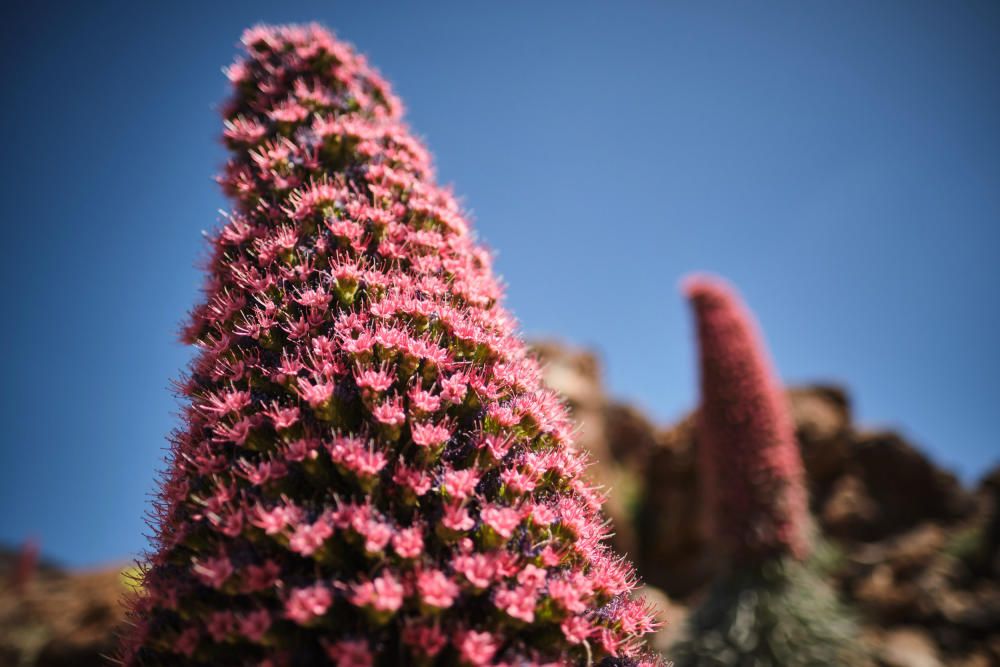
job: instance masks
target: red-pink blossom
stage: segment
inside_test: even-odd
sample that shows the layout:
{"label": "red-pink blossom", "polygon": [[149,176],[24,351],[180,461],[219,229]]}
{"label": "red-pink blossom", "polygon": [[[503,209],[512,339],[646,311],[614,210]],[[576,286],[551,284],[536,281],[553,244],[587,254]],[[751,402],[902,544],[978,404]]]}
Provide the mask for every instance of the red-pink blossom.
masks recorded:
{"label": "red-pink blossom", "polygon": [[415,558],[423,551],[423,535],[422,530],[418,527],[400,529],[392,538],[392,544],[394,549],[398,555],[404,558]]}
{"label": "red-pink blossom", "polygon": [[479,480],[479,474],[475,469],[470,468],[459,470],[445,470],[440,488],[450,498],[459,500],[463,500],[474,494],[476,486]]}
{"label": "red-pink blossom", "polygon": [[468,582],[478,589],[488,588],[496,574],[496,567],[495,558],[488,554],[478,553],[463,553],[455,556],[452,561],[452,568],[466,578]]}
{"label": "red-pink blossom", "polygon": [[499,536],[505,539],[510,538],[521,520],[521,514],[516,509],[508,507],[504,507],[496,505],[487,505],[481,509],[480,515],[484,523],[494,530]]}
{"label": "red-pink blossom", "polygon": [[255,642],[260,640],[270,627],[271,623],[271,617],[269,612],[265,609],[258,609],[249,612],[241,616],[238,620],[238,629],[241,634],[248,639]]}
{"label": "red-pink blossom", "polygon": [[561,630],[568,641],[574,644],[579,644],[588,639],[591,635],[593,630],[592,626],[588,620],[581,616],[572,616],[561,622]]}
{"label": "red-pink blossom", "polygon": [[514,588],[508,588],[497,591],[494,601],[497,608],[505,612],[510,616],[530,624],[534,621],[537,598],[535,591],[529,587],[521,586]]}
{"label": "red-pink blossom", "polygon": [[291,593],[285,603],[285,616],[291,620],[303,625],[308,623],[314,618],[324,614],[332,602],[332,597],[329,589],[321,583],[308,587],[295,589]]}
{"label": "red-pink blossom", "polygon": [[289,549],[305,556],[310,556],[320,549],[326,539],[333,535],[333,528],[325,521],[320,520],[312,524],[301,524],[296,527],[289,539]]}
{"label": "red-pink blossom", "polygon": [[373,657],[366,641],[358,639],[356,640],[342,640],[329,644],[327,648],[327,654],[337,667],[373,667]]}
{"label": "red-pink blossom", "polygon": [[475,521],[470,515],[467,507],[455,502],[450,502],[444,506],[441,525],[451,531],[457,532],[470,531],[475,525]]}
{"label": "red-pink blossom", "polygon": [[479,632],[470,630],[459,635],[457,643],[461,659],[466,663],[475,667],[489,665],[499,646],[500,642],[489,632]]}
{"label": "red-pink blossom", "polygon": [[447,643],[447,638],[437,625],[426,625],[421,622],[409,622],[404,628],[402,634],[402,641],[415,650],[416,654],[421,656],[432,657],[436,656]]}
{"label": "red-pink blossom", "polygon": [[445,609],[451,606],[459,592],[458,586],[453,582],[442,572],[438,570],[424,570],[417,574],[416,586],[422,601],[426,605],[440,609]]}
{"label": "red-pink blossom", "polygon": [[230,560],[224,554],[217,557],[208,557],[194,562],[193,570],[194,574],[206,584],[214,588],[221,588],[224,583],[232,576],[234,569]]}
{"label": "red-pink blossom", "polygon": [[405,588],[392,574],[385,574],[370,581],[365,581],[352,586],[351,602],[357,606],[369,606],[376,611],[385,612],[394,612],[399,609],[403,602]]}

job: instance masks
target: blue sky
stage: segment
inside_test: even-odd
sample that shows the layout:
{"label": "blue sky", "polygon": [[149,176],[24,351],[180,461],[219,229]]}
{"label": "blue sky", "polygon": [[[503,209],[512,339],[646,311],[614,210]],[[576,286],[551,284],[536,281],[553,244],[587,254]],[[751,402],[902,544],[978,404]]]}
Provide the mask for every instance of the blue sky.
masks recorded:
{"label": "blue sky", "polygon": [[224,159],[216,110],[227,89],[219,68],[231,61],[240,32],[253,22],[320,20],[360,47],[396,86],[414,127],[436,155],[440,176],[460,193],[508,286],[508,302],[529,336],[552,335],[600,349],[612,393],[638,402],[665,423],[694,406],[695,382],[689,319],[676,289],[680,276],[694,269],[720,272],[738,285],[762,321],[782,376],[791,381],[833,380],[851,387],[862,423],[898,428],[970,482],[1000,460],[995,418],[1000,401],[997,291],[1000,279],[1000,5],[990,2],[854,2],[722,3],[631,2],[241,3],[6,3],[2,10],[3,140],[0,186],[3,233],[3,431],[0,442],[0,542],[38,536],[44,551],[67,563],[85,565],[126,558],[143,548],[141,517],[177,406],[167,387],[190,356],[174,337],[178,324],[197,298],[202,230],[213,227],[226,203],[211,179]]}

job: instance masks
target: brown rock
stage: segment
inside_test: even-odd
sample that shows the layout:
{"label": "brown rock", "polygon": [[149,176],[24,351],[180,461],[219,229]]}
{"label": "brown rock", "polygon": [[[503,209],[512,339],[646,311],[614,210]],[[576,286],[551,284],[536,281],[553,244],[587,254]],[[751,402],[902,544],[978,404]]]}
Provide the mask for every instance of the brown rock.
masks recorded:
{"label": "brown rock", "polygon": [[885,667],[943,667],[935,645],[927,633],[918,628],[901,628],[889,631],[883,636],[878,653],[879,663]]}
{"label": "brown rock", "polygon": [[874,504],[875,510],[866,517],[857,516],[858,521],[847,534],[838,531],[838,526],[831,526],[831,532],[846,539],[872,541],[904,532],[924,521],[953,521],[969,516],[973,509],[972,497],[961,486],[955,476],[938,468],[924,455],[896,434],[887,432],[859,434],[852,443],[846,474],[852,474],[860,480],[868,496]]}
{"label": "brown rock", "polygon": [[978,560],[977,564],[981,570],[995,577],[1000,578],[1000,465],[985,476],[981,482],[976,494],[980,507],[980,514],[983,518],[982,538],[977,555]]}
{"label": "brown rock", "polygon": [[[828,569],[835,585],[858,611],[865,633],[887,643],[883,665],[981,664],[984,656],[1000,667],[1000,598],[1000,469],[986,478],[975,496],[897,433],[861,431],[854,425],[848,392],[833,385],[792,388],[788,394],[808,479],[812,506],[819,530],[830,544]],[[609,515],[645,581],[664,590],[674,600],[697,601],[720,568],[701,494],[696,463],[697,439],[690,416],[662,430],[632,406],[618,404],[604,394],[597,357],[584,351],[547,344],[542,347],[549,385],[564,393],[583,426],[579,442],[598,458],[594,477],[612,487]]]}
{"label": "brown rock", "polygon": [[604,416],[606,423],[605,430],[608,441],[608,448],[614,460],[634,474],[641,475],[658,446],[657,437],[657,428],[643,413],[633,406],[613,402],[606,405]]}
{"label": "brown rock", "polygon": [[49,565],[39,568],[21,591],[7,586],[0,592],[0,657],[5,658],[3,663],[28,667],[96,666],[109,664],[106,657],[116,651],[115,630],[124,619],[124,611],[120,601],[126,590],[120,567],[90,572],[68,573]]}
{"label": "brown rock", "polygon": [[695,458],[695,438],[693,422],[690,417],[668,431],[661,433],[645,468],[645,495],[636,516],[639,545],[637,564],[647,581],[664,589],[673,598],[684,599],[702,589],[716,573],[720,565],[719,551],[710,548],[711,536],[706,504],[702,500]]}
{"label": "brown rock", "polygon": [[819,512],[819,517],[828,533],[839,536],[857,535],[878,518],[878,507],[870,496],[864,482],[856,475],[846,474],[837,478]]}

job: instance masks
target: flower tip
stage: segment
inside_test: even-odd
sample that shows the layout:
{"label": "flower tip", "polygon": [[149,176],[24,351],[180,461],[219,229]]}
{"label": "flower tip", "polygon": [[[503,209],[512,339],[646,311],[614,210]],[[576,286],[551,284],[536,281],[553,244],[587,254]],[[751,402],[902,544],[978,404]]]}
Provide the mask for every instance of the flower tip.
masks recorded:
{"label": "flower tip", "polygon": [[680,281],[680,290],[684,296],[693,302],[708,300],[731,299],[734,292],[733,287],[724,279],[717,275],[705,272],[700,272],[687,275]]}

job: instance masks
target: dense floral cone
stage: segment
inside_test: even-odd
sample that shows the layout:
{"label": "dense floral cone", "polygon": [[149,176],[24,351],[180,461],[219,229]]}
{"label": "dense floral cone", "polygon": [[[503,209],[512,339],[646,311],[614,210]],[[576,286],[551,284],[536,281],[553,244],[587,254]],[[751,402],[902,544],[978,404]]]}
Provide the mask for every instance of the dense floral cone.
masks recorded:
{"label": "dense floral cone", "polygon": [[809,551],[809,520],[803,468],[792,421],[784,394],[773,372],[752,317],[735,294],[723,281],[709,277],[692,277],[684,285],[695,313],[700,356],[701,398],[698,416],[700,471],[705,484],[715,530],[731,558],[743,561],[785,554],[805,559]]}
{"label": "dense floral cone", "polygon": [[362,57],[318,27],[253,28],[243,36],[248,56],[227,70],[236,92],[225,110],[225,142],[232,154],[221,180],[236,208],[213,241],[205,301],[194,313],[185,336],[201,350],[183,387],[185,428],[176,435],[153,526],[156,537],[122,656],[126,665],[257,665],[560,664],[636,664],[642,635],[653,626],[646,605],[629,597],[634,585],[631,565],[607,551],[600,496],[583,480],[584,458],[571,444],[572,427],[559,400],[541,387],[539,369],[515,334],[485,251],[475,244],[453,196],[435,185],[427,152],[402,124],[400,103]]}
{"label": "dense floral cone", "polygon": [[728,566],[702,605],[688,619],[685,637],[668,652],[678,667],[859,667],[869,664],[866,655],[857,647],[855,626],[809,558],[812,551],[811,530],[803,468],[790,413],[751,316],[730,287],[716,278],[694,277],[684,284],[696,316],[701,368],[701,402],[698,419],[699,476],[705,483],[713,524]]}

